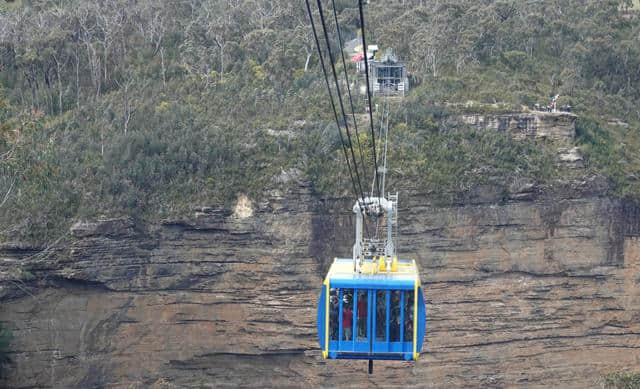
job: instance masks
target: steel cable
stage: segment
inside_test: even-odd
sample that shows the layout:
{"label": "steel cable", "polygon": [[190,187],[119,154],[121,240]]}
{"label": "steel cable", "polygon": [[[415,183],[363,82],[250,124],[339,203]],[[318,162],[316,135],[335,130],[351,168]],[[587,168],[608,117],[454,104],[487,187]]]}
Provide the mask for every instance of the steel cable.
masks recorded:
{"label": "steel cable", "polygon": [[359,134],[357,122],[355,115],[354,105],[352,95],[350,84],[344,53],[344,43],[342,37],[341,31],[338,20],[337,13],[335,5],[335,0],[332,0],[333,15],[334,17],[338,39],[341,50],[341,57],[344,71],[348,94],[351,112],[353,118],[354,126],[358,149],[360,154],[360,161],[363,168],[363,180],[367,182],[365,166],[364,161],[364,155],[361,144]]}
{"label": "steel cable", "polygon": [[337,111],[333,97],[333,93],[331,89],[325,65],[324,58],[319,42],[311,9],[309,4],[309,0],[305,0],[306,6],[314,37],[320,60],[320,62],[329,96],[332,109],[337,126],[341,142],[342,147],[347,165],[354,192],[356,196],[356,201],[359,203],[357,187],[353,175],[347,151],[342,133]]}
{"label": "steel cable", "polygon": [[365,34],[365,26],[364,19],[363,4],[362,0],[359,0],[359,11],[361,26],[362,43],[364,55],[365,70],[366,80],[366,87],[369,110],[370,128],[372,139],[373,156],[375,173],[375,180],[378,196],[380,198],[380,187],[378,177],[377,157],[376,153],[375,138],[375,132],[373,124],[373,119],[371,97],[370,85],[369,76],[369,70],[367,54],[367,50]]}
{"label": "steel cable", "polygon": [[349,129],[347,116],[342,99],[342,95],[334,63],[335,61],[331,47],[323,11],[321,0],[317,0],[317,4],[323,32],[327,46],[332,73],[335,85],[336,85],[338,100],[342,114],[350,149],[359,190],[360,190],[360,197],[364,200],[364,192],[362,188],[357,162]]}

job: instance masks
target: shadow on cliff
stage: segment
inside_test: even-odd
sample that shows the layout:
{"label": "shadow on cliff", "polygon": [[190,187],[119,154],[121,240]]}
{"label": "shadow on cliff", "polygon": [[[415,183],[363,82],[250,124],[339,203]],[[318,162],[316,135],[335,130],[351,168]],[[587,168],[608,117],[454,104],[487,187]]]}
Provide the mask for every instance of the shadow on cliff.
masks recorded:
{"label": "shadow on cliff", "polygon": [[334,258],[339,257],[348,258],[352,256],[352,251],[354,232],[354,217],[351,211],[351,205],[348,201],[342,200],[325,200],[318,202],[313,212],[311,223],[311,240],[309,246],[309,254],[316,260],[318,273],[322,278],[326,274]]}

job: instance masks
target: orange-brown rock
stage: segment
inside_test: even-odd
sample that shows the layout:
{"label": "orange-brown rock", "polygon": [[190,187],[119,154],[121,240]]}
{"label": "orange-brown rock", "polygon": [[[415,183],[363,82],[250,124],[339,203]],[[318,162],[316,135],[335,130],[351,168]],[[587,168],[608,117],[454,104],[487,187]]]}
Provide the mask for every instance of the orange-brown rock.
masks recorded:
{"label": "orange-brown rock", "polygon": [[12,360],[0,385],[17,388],[79,388],[108,387],[119,388],[376,386],[455,387],[597,387],[597,379],[607,371],[640,366],[640,211],[634,204],[609,198],[599,180],[571,184],[562,190],[525,185],[511,188],[508,196],[479,195],[463,206],[434,206],[427,195],[415,193],[401,197],[399,251],[419,262],[427,304],[427,334],[421,359],[415,363],[376,363],[373,376],[366,375],[366,362],[322,361],[316,335],[316,302],[322,277],[332,256],[349,254],[353,229],[349,202],[316,199],[306,185],[271,193],[263,203],[254,204],[242,197],[234,210],[198,209],[192,218],[166,221],[159,225],[143,225],[126,218],[98,220],[76,224],[66,238],[42,252],[19,244],[5,245],[0,254],[0,319],[13,329]]}

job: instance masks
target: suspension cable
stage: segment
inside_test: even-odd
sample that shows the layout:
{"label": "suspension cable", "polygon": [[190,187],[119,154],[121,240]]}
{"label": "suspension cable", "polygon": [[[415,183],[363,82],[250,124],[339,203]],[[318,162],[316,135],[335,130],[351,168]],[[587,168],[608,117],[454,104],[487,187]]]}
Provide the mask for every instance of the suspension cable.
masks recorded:
{"label": "suspension cable", "polygon": [[[382,192],[385,196],[385,185],[387,170],[387,162],[388,154],[387,156],[388,146],[389,121],[391,109],[389,101],[387,104],[386,120],[385,129],[384,150],[383,155],[383,167],[382,188]],[[389,99],[386,96],[385,99]]]}
{"label": "suspension cable", "polygon": [[354,193],[356,196],[356,202],[361,203],[358,199],[358,190],[353,175],[348,155],[343,137],[335,103],[333,99],[333,94],[331,90],[323,56],[313,18],[309,2],[309,0],[305,0],[307,11],[311,24],[315,42],[318,52],[323,73],[326,85],[329,95],[332,109],[340,137],[342,147],[350,177],[353,187]]}
{"label": "suspension cable", "polygon": [[[384,149],[381,144],[379,147],[384,150],[384,153],[381,152],[381,160],[383,161],[382,176],[382,193],[384,197],[386,193],[385,188],[386,168],[387,146],[387,141],[388,127],[390,111],[390,103],[388,97],[384,96],[383,100],[382,111],[380,118],[380,124],[378,136],[382,144],[382,136],[383,128],[385,131]],[[376,233],[376,239],[378,239],[379,229],[379,225],[380,219],[376,217],[376,225],[375,229]],[[373,196],[374,188],[374,182],[376,181],[372,180],[371,187],[371,196]],[[385,122],[385,117],[386,119],[386,125]]]}
{"label": "suspension cable", "polygon": [[336,86],[338,99],[349,143],[349,148],[351,152],[352,159],[358,185],[362,199],[364,200],[364,192],[362,188],[357,162],[353,148],[353,144],[348,124],[348,120],[342,99],[342,95],[334,63],[335,61],[331,47],[323,11],[321,0],[317,0],[319,14],[327,47],[333,78]]}
{"label": "suspension cable", "polygon": [[352,95],[348,73],[345,59],[344,50],[344,43],[342,37],[340,26],[338,20],[336,8],[335,4],[335,0],[331,0],[332,4],[333,14],[336,26],[337,34],[339,42],[342,62],[344,71],[348,94],[350,107],[354,125],[357,144],[360,155],[360,162],[363,169],[363,181],[367,182],[365,165],[364,160],[364,155],[361,144],[360,139],[357,122],[355,115],[354,105]]}
{"label": "suspension cable", "polygon": [[[380,124],[378,130],[378,138],[380,141],[382,138],[382,133],[384,125],[385,111],[386,113],[387,109],[388,100],[386,96],[383,98],[382,105],[382,109],[380,115]],[[371,184],[371,197],[373,197],[375,189],[375,177],[372,177]],[[381,140],[378,145],[377,146],[378,152],[382,147]],[[384,190],[382,190],[382,194],[384,195]]]}
{"label": "suspension cable", "polygon": [[367,50],[365,34],[365,24],[364,19],[363,4],[362,0],[358,0],[359,7],[359,11],[361,26],[362,43],[364,55],[365,70],[366,80],[366,88],[369,108],[370,128],[372,138],[373,146],[373,155],[375,174],[375,180],[378,194],[378,198],[380,198],[380,187],[378,177],[377,157],[376,153],[375,140],[375,136],[373,122],[372,107],[370,87],[369,74],[369,70],[367,54]]}
{"label": "suspension cable", "polygon": [[[364,207],[359,198],[357,187],[353,175],[341,128],[336,108],[327,73],[323,54],[320,46],[315,24],[309,3],[309,0],[305,0],[307,12],[310,20],[318,54],[330,100],[340,139],[342,148],[349,173],[349,174],[358,206],[362,215],[366,215]],[[366,236],[370,236],[368,227],[366,222],[366,218],[363,218],[364,231]],[[361,188],[360,196],[364,201],[364,197]],[[329,41],[327,40],[327,47],[329,47]]]}

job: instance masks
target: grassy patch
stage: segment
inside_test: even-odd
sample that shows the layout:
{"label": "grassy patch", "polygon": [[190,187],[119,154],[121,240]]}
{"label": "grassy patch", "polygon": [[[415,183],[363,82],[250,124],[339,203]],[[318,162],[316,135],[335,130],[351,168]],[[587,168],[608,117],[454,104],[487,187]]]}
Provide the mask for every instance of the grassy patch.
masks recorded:
{"label": "grassy patch", "polygon": [[580,117],[576,123],[576,129],[577,141],[585,156],[588,166],[591,170],[605,175],[611,180],[618,195],[624,197],[638,198],[640,194],[640,159],[636,152],[640,147],[640,135],[635,127],[632,127],[606,125],[595,119],[588,117]]}
{"label": "grassy patch", "polygon": [[606,375],[603,379],[603,389],[640,389],[640,372],[633,372],[627,371],[625,372],[613,372]]}
{"label": "grassy patch", "polygon": [[22,7],[22,0],[1,0],[0,3],[0,12],[3,11],[14,10],[19,8]]}

